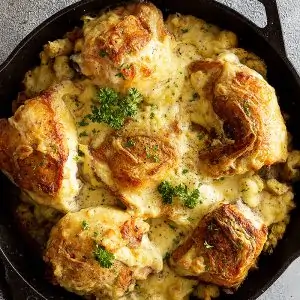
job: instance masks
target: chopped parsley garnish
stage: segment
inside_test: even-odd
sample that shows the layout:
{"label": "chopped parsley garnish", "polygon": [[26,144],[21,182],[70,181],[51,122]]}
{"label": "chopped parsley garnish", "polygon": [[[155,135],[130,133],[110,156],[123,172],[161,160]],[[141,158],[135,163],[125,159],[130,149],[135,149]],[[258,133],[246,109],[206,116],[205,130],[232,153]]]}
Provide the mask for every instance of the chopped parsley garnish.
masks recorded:
{"label": "chopped parsley garnish", "polygon": [[167,181],[162,181],[158,187],[158,191],[161,195],[163,199],[163,203],[168,204],[172,204],[173,202],[173,197],[177,197],[183,202],[184,206],[191,209],[196,207],[197,204],[201,202],[199,201],[200,195],[199,189],[195,189],[191,192],[189,192],[187,186],[182,184],[180,184],[174,187]]}
{"label": "chopped parsley garnish", "polygon": [[58,149],[56,145],[55,144],[51,144],[50,146],[55,154],[56,153],[58,152]]}
{"label": "chopped parsley garnish", "polygon": [[199,199],[200,193],[198,189],[194,189],[189,195],[188,193],[184,196],[183,201],[184,199],[184,204],[186,207],[191,209],[196,207],[199,202]]}
{"label": "chopped parsley garnish", "polygon": [[90,125],[89,124],[86,120],[86,118],[83,118],[79,123],[78,121],[78,125],[83,127],[84,126]]}
{"label": "chopped parsley garnish", "polygon": [[81,225],[83,230],[85,230],[89,229],[89,226],[86,220],[83,220]]}
{"label": "chopped parsley garnish", "polygon": [[248,100],[245,100],[243,104],[243,109],[244,111],[247,116],[250,116],[250,106]]}
{"label": "chopped parsley garnish", "polygon": [[164,259],[168,260],[171,256],[172,255],[168,252],[166,252],[163,259]]}
{"label": "chopped parsley garnish", "polygon": [[113,264],[113,262],[115,258],[114,254],[111,253],[105,250],[105,248],[97,244],[96,247],[96,248],[93,253],[94,255],[95,260],[99,262],[100,266],[104,268],[110,268]]}
{"label": "chopped parsley garnish", "polygon": [[133,140],[129,139],[125,144],[125,147],[130,148],[135,146],[135,142]]}
{"label": "chopped parsley garnish", "polygon": [[94,128],[92,131],[93,134],[95,134],[101,131],[97,130]]}
{"label": "chopped parsley garnish", "polygon": [[159,162],[160,160],[157,154],[155,153],[158,151],[159,147],[160,146],[156,145],[151,148],[148,146],[145,147],[146,154],[146,158],[148,159],[152,159],[155,162]]}
{"label": "chopped parsley garnish", "polygon": [[190,171],[188,169],[183,169],[182,174],[186,174]]}
{"label": "chopped parsley garnish", "polygon": [[105,50],[101,49],[99,52],[100,57],[102,57],[102,58],[108,55],[108,54]]}
{"label": "chopped parsley garnish", "polygon": [[170,223],[168,223],[168,225],[172,230],[176,230],[177,228],[174,224]]}
{"label": "chopped parsley garnish", "polygon": [[153,158],[154,162],[159,162],[160,160],[157,155],[154,155]]}
{"label": "chopped parsley garnish", "polygon": [[196,101],[199,97],[199,95],[196,91],[193,95],[191,100],[189,101],[191,102]]}
{"label": "chopped parsley garnish", "polygon": [[129,74],[130,73],[129,70],[131,70],[133,66],[132,64],[127,64],[129,65],[122,64],[120,67],[120,72],[119,72],[114,76],[121,78],[125,80],[126,78]]}
{"label": "chopped parsley garnish", "polygon": [[205,137],[205,133],[201,132],[200,131],[197,135],[198,139],[201,140]]}
{"label": "chopped parsley garnish", "polygon": [[107,124],[113,128],[118,130],[122,127],[125,121],[128,117],[132,117],[137,114],[138,106],[143,99],[143,97],[136,88],[129,88],[127,95],[123,96],[117,93],[114,89],[110,88],[102,88],[98,91],[97,98],[100,104],[91,106],[92,114],[85,116],[93,122],[98,123],[102,122]]}
{"label": "chopped parsley garnish", "polygon": [[151,112],[150,115],[150,119],[153,119],[155,115],[154,112]]}
{"label": "chopped parsley garnish", "polygon": [[163,200],[163,203],[168,204],[172,204],[173,200],[174,193],[174,189],[168,181],[164,181],[160,183],[158,187],[158,191],[161,195]]}
{"label": "chopped parsley garnish", "polygon": [[210,249],[214,247],[215,246],[213,246],[207,243],[209,242],[205,241],[204,240],[204,245],[206,249]]}
{"label": "chopped parsley garnish", "polygon": [[84,157],[85,156],[84,152],[79,149],[78,152],[78,156],[80,157]]}
{"label": "chopped parsley garnish", "polygon": [[79,136],[80,137],[84,137],[88,136],[88,135],[86,131],[84,131],[80,133]]}
{"label": "chopped parsley garnish", "polygon": [[125,77],[122,72],[120,72],[115,75],[115,76],[120,78],[125,79]]}
{"label": "chopped parsley garnish", "polygon": [[185,29],[181,29],[182,34],[183,33],[186,33],[190,30],[187,28],[183,28]]}

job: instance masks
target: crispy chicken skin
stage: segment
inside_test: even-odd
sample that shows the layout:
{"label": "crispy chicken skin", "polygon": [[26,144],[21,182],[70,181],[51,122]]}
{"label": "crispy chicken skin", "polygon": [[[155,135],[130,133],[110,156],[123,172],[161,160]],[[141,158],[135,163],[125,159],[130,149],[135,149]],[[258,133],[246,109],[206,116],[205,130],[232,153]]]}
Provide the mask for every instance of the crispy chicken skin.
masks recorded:
{"label": "crispy chicken skin", "polygon": [[70,113],[62,99],[64,95],[74,85],[68,81],[53,87],[37,97],[30,100],[26,101],[24,105],[20,106],[12,118],[0,120],[0,167],[14,183],[26,192],[37,203],[52,207],[62,211],[73,211],[77,209],[76,203],[74,199],[78,193],[80,188],[80,182],[76,179],[77,165],[73,158],[77,153],[77,134],[74,122]]}
{"label": "crispy chicken skin", "polygon": [[[218,177],[226,175],[241,174],[247,171],[260,169],[262,166],[285,161],[287,157],[287,132],[274,89],[257,73],[249,68],[236,61],[232,60],[207,60],[194,62],[190,65],[191,79],[195,89],[204,88],[207,100],[210,102],[217,121],[222,123],[222,128],[218,131],[219,141],[216,145],[212,145],[208,149],[200,152],[200,168],[207,174],[213,177]],[[203,88],[202,81],[206,82]]]}
{"label": "crispy chicken skin", "polygon": [[156,137],[138,135],[136,136],[116,136],[110,137],[99,147],[92,150],[93,155],[96,159],[109,166],[110,169],[119,186],[132,189],[140,187],[158,176],[173,165],[175,160],[175,152],[172,146],[168,142]]}
{"label": "crispy chicken skin", "polygon": [[259,255],[267,238],[267,228],[249,208],[243,204],[240,203],[236,205],[232,204],[223,204],[204,217],[189,238],[173,252],[170,261],[174,268],[182,275],[197,276],[200,280],[229,288],[236,287],[242,282],[247,275],[249,269],[254,266]]}
{"label": "crispy chicken skin", "polygon": [[[81,295],[95,296],[98,300],[106,297],[114,299],[124,295],[128,291],[133,289],[136,279],[146,279],[149,274],[153,272],[158,272],[162,270],[162,258],[158,251],[149,240],[146,234],[149,229],[149,225],[140,219],[132,217],[124,211],[109,207],[96,207],[98,208],[85,209],[75,213],[70,213],[63,217],[56,226],[52,229],[45,254],[43,259],[51,266],[54,281],[68,290]],[[97,258],[95,254],[98,246],[115,256],[110,261],[111,265],[101,265],[101,256]]]}
{"label": "crispy chicken skin", "polygon": [[135,86],[142,89],[139,85],[140,80],[147,80],[149,78],[161,68],[166,68],[159,61],[164,58],[169,59],[171,54],[169,45],[172,40],[165,27],[161,13],[152,3],[133,3],[123,7],[119,7],[106,13],[99,18],[95,19],[89,19],[84,26],[83,35],[83,46],[81,55],[79,59],[79,64],[83,74],[92,78],[97,85],[114,87],[119,90],[125,90],[130,86]]}
{"label": "crispy chicken skin", "polygon": [[142,134],[120,132],[116,135],[112,135],[99,145],[91,143],[90,148],[90,152],[93,159],[93,170],[97,178],[106,184],[113,193],[136,215],[151,218],[162,214],[164,207],[160,197],[153,195],[156,191],[159,184],[168,173],[178,162],[178,160],[175,147],[166,139],[161,136]]}

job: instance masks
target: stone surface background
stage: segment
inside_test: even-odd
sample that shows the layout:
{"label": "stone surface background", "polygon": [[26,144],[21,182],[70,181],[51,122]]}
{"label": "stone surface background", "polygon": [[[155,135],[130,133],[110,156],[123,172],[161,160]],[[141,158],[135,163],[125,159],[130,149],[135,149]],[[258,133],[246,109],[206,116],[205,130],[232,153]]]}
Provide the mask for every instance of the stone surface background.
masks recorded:
{"label": "stone surface background", "polygon": [[[4,61],[9,54],[20,41],[33,29],[40,23],[53,14],[64,7],[78,1],[74,0],[0,0],[0,24],[0,63]],[[300,0],[277,0],[283,29],[286,48],[289,58],[300,74]],[[258,300],[286,300],[291,299],[296,300],[300,300],[300,259],[297,259],[286,271]],[[263,27],[266,23],[266,19],[265,12],[261,3],[256,0],[217,0],[235,9],[243,14],[253,21],[259,26]],[[4,298],[0,292],[0,300]]]}

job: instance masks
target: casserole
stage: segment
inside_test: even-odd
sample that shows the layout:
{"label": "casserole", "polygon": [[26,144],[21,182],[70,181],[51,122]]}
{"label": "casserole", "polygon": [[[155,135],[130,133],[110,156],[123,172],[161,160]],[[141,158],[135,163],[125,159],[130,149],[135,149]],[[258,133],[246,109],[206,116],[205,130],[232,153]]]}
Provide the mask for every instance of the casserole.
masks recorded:
{"label": "casserole", "polygon": [[[153,2],[161,9],[172,7],[172,11],[177,11],[186,14],[193,14],[208,21],[237,32],[239,36],[248,38],[241,40],[241,45],[252,50],[264,59],[269,67],[269,81],[276,89],[280,99],[283,110],[289,113],[290,119],[289,130],[295,138],[295,146],[297,146],[297,134],[293,122],[296,122],[296,99],[299,94],[299,80],[284,56],[284,50],[282,40],[276,40],[280,31],[279,22],[272,33],[270,25],[260,33],[255,27],[238,15],[220,5],[210,1],[206,2],[202,1],[183,5],[179,1],[173,2]],[[1,74],[1,98],[13,100],[14,96],[14,88],[21,80],[26,70],[36,64],[35,58],[42,45],[49,40],[53,40],[74,26],[79,17],[88,12],[96,11],[108,4],[108,2],[85,1],[64,10],[42,25],[30,36],[24,41],[3,66]],[[273,256],[261,260],[259,273],[252,274],[233,298],[249,298],[260,292],[267,278],[269,283],[274,279],[274,275],[284,266],[296,256],[299,249],[296,239],[291,242],[293,236],[297,237],[296,230],[297,226],[295,217],[297,209],[293,213],[291,223],[288,228],[284,239],[276,249]],[[1,103],[1,118],[10,115],[10,102]],[[4,205],[8,203],[7,199],[13,199],[13,193],[6,182],[7,191],[5,188]],[[7,247],[12,246],[12,240],[5,240],[5,227],[3,227],[3,245]],[[277,16],[274,10],[274,15],[269,14],[269,23],[275,22]],[[52,294],[51,289],[46,287],[42,294],[48,297]],[[266,42],[265,38],[269,38],[270,44],[274,46],[278,41],[277,52]],[[6,214],[6,227],[12,221],[10,216]],[[22,271],[21,265],[17,268],[24,274],[30,275],[26,270]],[[5,212],[8,208],[4,207],[0,212]],[[267,6],[272,11],[275,6]],[[32,262],[27,265],[31,270]],[[261,276],[263,280],[254,280]],[[8,258],[13,262],[13,257]],[[6,250],[7,255],[10,250]],[[3,216],[3,225],[5,220]]]}

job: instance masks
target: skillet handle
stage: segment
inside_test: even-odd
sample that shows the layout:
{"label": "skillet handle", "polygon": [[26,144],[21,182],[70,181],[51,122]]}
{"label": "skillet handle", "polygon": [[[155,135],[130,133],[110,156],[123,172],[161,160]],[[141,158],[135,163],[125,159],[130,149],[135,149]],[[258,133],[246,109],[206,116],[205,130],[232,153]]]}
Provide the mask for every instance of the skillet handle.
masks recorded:
{"label": "skillet handle", "polygon": [[271,44],[281,55],[286,56],[286,53],[282,31],[281,21],[280,20],[278,8],[276,1],[277,0],[257,0],[262,3],[265,7],[267,18],[267,26],[261,29],[260,30],[264,36]]}

